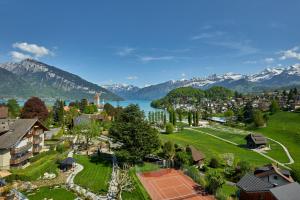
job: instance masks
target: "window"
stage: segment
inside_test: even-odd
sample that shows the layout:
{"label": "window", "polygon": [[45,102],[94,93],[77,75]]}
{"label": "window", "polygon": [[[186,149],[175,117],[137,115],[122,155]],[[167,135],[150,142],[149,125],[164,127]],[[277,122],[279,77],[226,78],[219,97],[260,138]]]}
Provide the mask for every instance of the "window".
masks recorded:
{"label": "window", "polygon": [[276,181],[278,179],[277,175],[274,175],[273,179],[274,178]]}

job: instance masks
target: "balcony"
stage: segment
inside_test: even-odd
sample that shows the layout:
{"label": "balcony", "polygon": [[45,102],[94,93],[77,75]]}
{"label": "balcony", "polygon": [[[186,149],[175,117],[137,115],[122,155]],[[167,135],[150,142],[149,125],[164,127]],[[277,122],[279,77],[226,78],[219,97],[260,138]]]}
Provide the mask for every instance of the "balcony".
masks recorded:
{"label": "balcony", "polygon": [[38,153],[42,150],[42,146],[38,145],[34,145],[33,148],[33,153]]}
{"label": "balcony", "polygon": [[34,136],[38,136],[42,134],[43,132],[43,130],[39,129],[34,129],[32,133]]}
{"label": "balcony", "polygon": [[33,144],[40,144],[42,142],[42,138],[40,137],[33,137]]}
{"label": "balcony", "polygon": [[10,163],[12,165],[16,165],[23,162],[28,159],[32,156],[32,152],[28,152],[22,156],[18,157],[13,158],[15,157],[13,157],[11,158]]}
{"label": "balcony", "polygon": [[30,142],[29,141],[26,145],[19,148],[15,148],[11,149],[11,154],[17,154],[28,151],[32,146],[32,143]]}

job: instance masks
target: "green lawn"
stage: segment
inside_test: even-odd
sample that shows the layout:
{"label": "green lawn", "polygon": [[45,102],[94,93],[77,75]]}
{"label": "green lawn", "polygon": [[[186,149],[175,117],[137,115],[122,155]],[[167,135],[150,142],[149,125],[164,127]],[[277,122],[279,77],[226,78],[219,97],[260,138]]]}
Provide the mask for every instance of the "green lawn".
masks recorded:
{"label": "green lawn", "polygon": [[236,195],[236,193],[238,189],[236,186],[232,186],[225,184],[224,184],[221,189],[222,192],[228,196],[230,196],[235,197]]}
{"label": "green lawn", "polygon": [[[237,133],[237,131],[229,131],[232,129],[226,130],[217,130],[209,128],[195,128],[198,130],[206,132],[214,135],[227,140],[237,143],[237,144],[242,146],[246,144],[245,135],[246,137],[247,132],[241,133]],[[266,152],[266,156],[267,155],[279,161],[280,162],[285,163],[289,162],[289,160],[284,151],[282,147],[277,143],[270,140],[268,140],[268,145],[270,145],[271,149],[271,150]]]}
{"label": "green lawn", "polygon": [[[122,195],[122,199],[127,200],[137,200],[135,199],[144,200],[149,200],[151,199],[148,194],[147,192],[138,178],[136,174],[136,171],[137,167],[133,168],[131,168],[129,172],[131,177],[134,182],[134,185],[135,189],[131,192],[123,192]],[[152,171],[157,169],[153,164],[147,163],[143,166],[138,167],[138,169],[141,169],[141,171]]]}
{"label": "green lawn", "polygon": [[225,153],[233,153],[239,160],[243,160],[247,161],[252,165],[257,166],[265,164],[270,163],[270,161],[258,154],[248,149],[233,145],[212,137],[208,135],[191,130],[185,130],[178,133],[170,134],[169,135],[163,134],[159,135],[164,142],[170,140],[176,143],[183,145],[192,145],[203,152],[207,156],[207,160],[215,156],[218,156]]}
{"label": "green lawn", "polygon": [[26,195],[29,199],[30,200],[40,200],[44,199],[63,200],[74,200],[76,197],[77,196],[73,193],[65,189],[61,188],[54,188],[52,189],[48,187],[43,187],[30,193],[27,193]]}
{"label": "green lawn", "polygon": [[147,172],[159,170],[161,168],[157,165],[152,163],[144,162],[143,164],[139,164],[135,166],[136,173],[137,172]]}
{"label": "green lawn", "polygon": [[268,123],[267,127],[254,130],[257,132],[259,132],[269,137],[279,141],[280,142],[287,147],[292,156],[296,163],[290,166],[297,171],[298,171],[299,181],[300,179],[300,113],[280,112],[273,115],[271,115]]}
{"label": "green lawn", "polygon": [[112,165],[110,160],[102,159],[95,160],[92,161],[89,157],[80,155],[75,155],[74,157],[76,161],[77,162],[84,166],[84,168],[81,172],[77,174],[74,180],[75,183],[81,186],[90,190],[95,193],[102,194],[106,194],[108,190],[110,178],[111,178],[112,169]]}
{"label": "green lawn", "polygon": [[10,179],[17,179],[27,181],[36,180],[46,172],[52,173],[56,173],[57,175],[58,170],[58,166],[56,162],[59,156],[59,153],[55,151],[49,151],[36,156],[30,159],[32,161],[30,166],[24,169],[15,169],[11,170],[12,174]]}

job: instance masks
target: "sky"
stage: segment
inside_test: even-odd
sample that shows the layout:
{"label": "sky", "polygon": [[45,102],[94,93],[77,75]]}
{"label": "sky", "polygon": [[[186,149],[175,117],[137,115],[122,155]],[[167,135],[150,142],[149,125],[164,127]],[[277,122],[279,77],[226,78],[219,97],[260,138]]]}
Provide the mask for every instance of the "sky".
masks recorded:
{"label": "sky", "polygon": [[300,0],[225,0],[191,0],[187,1],[171,0],[133,0],[121,1],[111,0],[107,1],[97,0],[84,1],[80,0],[51,0],[46,1],[36,0],[0,0],[0,63],[20,60],[30,57],[78,75],[90,81],[100,85],[118,83],[133,84],[141,87],[170,80],[185,79],[196,77],[203,77],[213,74],[221,74],[229,72],[248,74],[256,73],[268,67],[283,67],[300,62],[300,19],[299,21]]}

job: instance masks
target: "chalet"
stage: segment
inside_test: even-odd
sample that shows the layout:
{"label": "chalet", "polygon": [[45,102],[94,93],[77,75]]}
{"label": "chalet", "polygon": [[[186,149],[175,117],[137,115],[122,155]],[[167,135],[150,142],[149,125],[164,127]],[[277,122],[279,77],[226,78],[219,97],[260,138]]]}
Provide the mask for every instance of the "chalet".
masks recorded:
{"label": "chalet", "polygon": [[15,120],[9,119],[0,119],[0,169],[9,169],[12,167],[21,167],[27,164],[29,160],[34,154],[38,154],[42,149],[44,145],[44,131],[47,130],[38,119],[19,119]]}
{"label": "chalet", "polygon": [[[278,168],[274,165],[266,165],[255,170],[254,174],[247,174],[236,184],[239,189],[239,199],[242,200],[283,200],[283,199],[279,191],[281,191],[289,187],[294,193],[298,190],[294,190],[300,185],[295,183],[290,174],[289,170],[283,170]],[[299,189],[297,193],[299,193]]]}
{"label": "chalet", "polygon": [[1,105],[0,106],[0,119],[3,119],[8,118],[8,107]]}
{"label": "chalet", "polygon": [[195,147],[191,146],[188,147],[190,151],[192,156],[194,166],[195,165],[197,165],[201,167],[201,166],[204,162],[205,158],[205,156],[202,152],[198,151]]}
{"label": "chalet", "polygon": [[274,185],[275,186],[283,185],[285,184],[294,182],[294,180],[292,178],[289,170],[281,169],[272,164],[261,167],[255,169],[254,174],[257,178],[258,177],[264,181],[268,182]]}
{"label": "chalet", "polygon": [[248,135],[244,138],[247,140],[247,144],[248,148],[259,148],[265,146],[267,144],[267,140],[263,135],[259,134],[254,134],[252,133]]}

